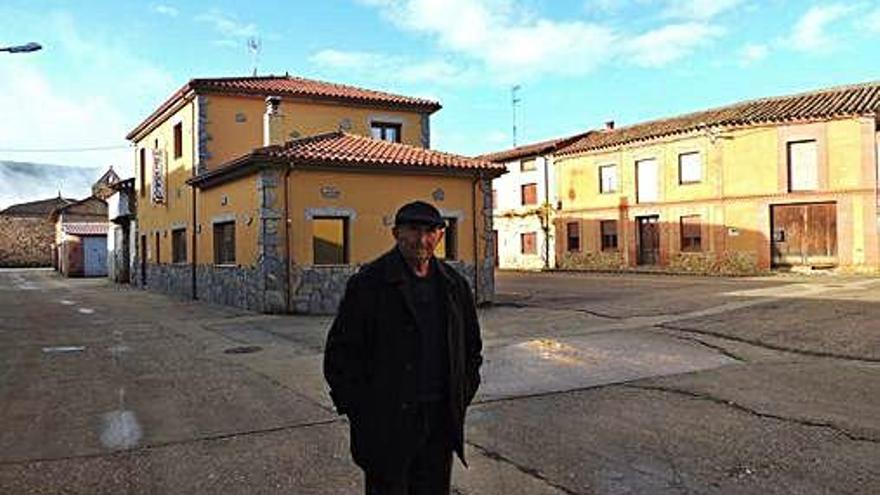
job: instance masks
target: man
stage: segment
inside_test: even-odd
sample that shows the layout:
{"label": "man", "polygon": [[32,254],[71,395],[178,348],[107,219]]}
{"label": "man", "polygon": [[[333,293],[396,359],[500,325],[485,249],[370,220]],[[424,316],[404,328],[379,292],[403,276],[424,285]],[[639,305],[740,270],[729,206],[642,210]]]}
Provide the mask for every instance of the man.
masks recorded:
{"label": "man", "polygon": [[482,342],[472,293],[466,280],[447,264],[432,255],[444,232],[445,223],[435,207],[417,200],[398,209],[393,230],[396,246],[351,277],[326,342],[324,372],[336,410],[349,416],[352,458],[365,472],[366,494],[371,495],[449,494],[453,450],[464,463],[464,426],[465,412],[479,386]]}

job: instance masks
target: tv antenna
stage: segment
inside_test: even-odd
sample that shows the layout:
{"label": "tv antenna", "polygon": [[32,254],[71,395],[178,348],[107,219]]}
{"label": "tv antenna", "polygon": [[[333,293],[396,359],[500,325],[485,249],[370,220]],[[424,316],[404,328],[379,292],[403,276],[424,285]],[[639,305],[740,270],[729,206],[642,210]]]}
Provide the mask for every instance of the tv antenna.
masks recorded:
{"label": "tv antenna", "polygon": [[262,44],[260,38],[254,37],[250,37],[247,41],[247,48],[249,53],[251,57],[252,73],[253,76],[257,76],[257,71]]}
{"label": "tv antenna", "polygon": [[521,88],[522,87],[519,84],[512,86],[511,91],[512,120],[512,135],[513,147],[517,147],[517,119],[516,121],[517,113],[517,107],[521,100],[518,96],[518,93]]}

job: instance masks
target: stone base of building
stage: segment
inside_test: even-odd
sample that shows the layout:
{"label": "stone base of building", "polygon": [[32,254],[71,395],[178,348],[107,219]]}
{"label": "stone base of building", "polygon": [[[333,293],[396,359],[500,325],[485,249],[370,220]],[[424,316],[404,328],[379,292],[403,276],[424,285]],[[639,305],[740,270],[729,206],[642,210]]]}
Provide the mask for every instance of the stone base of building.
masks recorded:
{"label": "stone base of building", "polygon": [[567,270],[600,271],[643,272],[727,276],[743,276],[765,274],[768,270],[759,266],[758,258],[754,253],[740,252],[720,253],[710,252],[688,253],[676,253],[671,255],[667,263],[658,265],[643,265],[635,266],[627,264],[622,252],[607,252],[565,253],[561,258],[559,264],[560,269]]}
{"label": "stone base of building", "polygon": [[[196,296],[198,300],[215,304],[228,305],[263,313],[284,313],[288,308],[292,313],[322,315],[335,314],[345,291],[346,284],[350,276],[357,272],[360,266],[325,266],[291,267],[291,301],[289,305],[285,304],[285,290],[269,290],[271,274],[267,274],[254,267],[198,265],[196,269]],[[192,266],[188,264],[158,265],[148,263],[145,287],[139,277],[135,277],[135,285],[146,289],[181,298],[192,298]],[[473,265],[461,262],[448,263],[469,281],[473,288],[475,272]]]}
{"label": "stone base of building", "polygon": [[139,270],[131,280],[133,285],[176,297],[181,298],[192,298],[192,269],[190,264],[159,264],[159,265],[148,263],[146,266],[146,281],[142,281],[141,275]]}

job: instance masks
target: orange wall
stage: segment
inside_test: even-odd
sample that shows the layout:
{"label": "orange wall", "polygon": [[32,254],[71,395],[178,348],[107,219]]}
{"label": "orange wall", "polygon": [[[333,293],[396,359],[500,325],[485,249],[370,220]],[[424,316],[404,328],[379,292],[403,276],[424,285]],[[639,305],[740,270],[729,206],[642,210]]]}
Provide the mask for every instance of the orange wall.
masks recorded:
{"label": "orange wall", "polygon": [[[283,130],[280,134],[284,140],[340,130],[340,122],[347,119],[351,126],[348,132],[369,136],[371,120],[398,122],[402,124],[402,143],[421,147],[421,113],[414,111],[397,111],[322,103],[311,103],[283,99],[280,110],[283,115]],[[266,108],[265,98],[259,97],[226,96],[209,95],[205,97],[208,120],[206,131],[212,137],[206,146],[210,156],[205,165],[210,169],[263,145],[263,118]]]}

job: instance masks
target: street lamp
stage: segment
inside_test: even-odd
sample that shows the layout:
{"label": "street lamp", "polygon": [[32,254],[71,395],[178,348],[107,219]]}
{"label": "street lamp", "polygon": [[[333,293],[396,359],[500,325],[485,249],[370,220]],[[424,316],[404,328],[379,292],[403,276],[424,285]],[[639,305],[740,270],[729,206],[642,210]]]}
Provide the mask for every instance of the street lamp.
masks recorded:
{"label": "street lamp", "polygon": [[8,47],[0,47],[0,52],[19,53],[35,52],[42,49],[42,46],[38,43],[34,42],[30,42],[23,45],[12,46]]}

